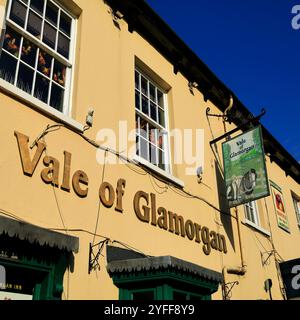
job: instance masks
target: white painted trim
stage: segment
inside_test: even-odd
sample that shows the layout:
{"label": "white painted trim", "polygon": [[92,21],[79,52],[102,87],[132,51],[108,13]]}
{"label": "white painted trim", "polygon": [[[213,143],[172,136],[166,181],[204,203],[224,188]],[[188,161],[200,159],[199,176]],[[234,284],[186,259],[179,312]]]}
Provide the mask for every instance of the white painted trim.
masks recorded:
{"label": "white painted trim", "polygon": [[269,237],[271,236],[270,232],[263,228],[255,224],[249,220],[248,221],[245,217],[245,221],[244,224],[247,225],[248,225],[260,232]]}
{"label": "white painted trim", "polygon": [[183,188],[185,186],[183,181],[170,174],[167,172],[152,164],[148,161],[144,159],[137,155],[135,155],[133,159],[135,161],[150,169],[150,170],[155,172],[157,174],[163,178],[168,180],[173,183]]}
{"label": "white painted trim", "polygon": [[[139,75],[139,89],[134,89],[140,93],[140,105],[142,109],[142,97],[143,95],[141,85],[141,80],[143,76],[147,81],[148,92],[151,92],[149,87],[151,83],[156,89],[156,96],[157,94],[157,90],[161,91],[163,95],[163,99],[164,109],[163,107],[165,122],[165,127],[161,126],[158,121],[154,121],[151,117],[145,114],[141,111],[135,107],[135,114],[142,118],[152,125],[157,129],[165,133],[167,137],[163,137],[163,144],[164,160],[166,167],[166,171],[161,170],[172,177],[173,170],[172,165],[171,158],[170,131],[169,120],[169,116],[168,111],[169,113],[167,94],[166,90],[162,89],[157,83],[154,79],[150,78],[144,71],[137,66],[135,66],[135,70]],[[158,118],[158,110],[162,108],[157,104],[157,120]],[[159,159],[158,149],[156,146],[157,159]],[[148,101],[152,101],[150,97],[146,97]],[[150,113],[150,105],[148,105],[149,111]],[[148,156],[149,158],[149,150],[147,150]],[[140,141],[139,144],[140,147]]]}
{"label": "white painted trim", "polygon": [[42,102],[38,99],[34,97],[4,80],[0,78],[0,88],[4,90],[7,93],[19,99],[26,104],[38,111],[43,113],[59,122],[61,122],[65,124],[78,131],[83,132],[84,125],[55,109]]}
{"label": "white painted trim", "polygon": [[173,175],[173,168],[171,159],[174,159],[172,158],[171,149],[171,140],[170,133],[169,114],[169,106],[166,92],[163,92],[164,108],[165,123],[165,127],[167,131],[167,150],[165,150],[165,161],[168,166],[168,172],[169,172],[172,177]]}
{"label": "white painted trim", "polygon": [[[245,218],[246,220],[251,222],[255,225],[260,225],[260,221],[259,214],[256,201],[255,200],[244,204]],[[252,222],[251,220],[247,219],[247,208],[249,208],[249,210],[253,209],[253,213],[254,219],[256,221]]]}
{"label": "white painted trim", "polygon": [[5,13],[6,9],[4,5],[0,5],[0,24],[1,32],[3,28],[4,30],[3,26],[4,28],[5,18]]}
{"label": "white painted trim", "polygon": [[65,94],[68,94],[68,103],[67,110],[66,114],[70,117],[72,116],[73,108],[74,92],[75,80],[76,58],[76,53],[77,37],[78,19],[72,19],[71,32],[71,43],[69,56],[69,60],[72,61],[72,69],[67,72],[71,74],[67,75],[71,78],[67,81],[69,81],[70,85],[68,92],[65,92]]}
{"label": "white painted trim", "polygon": [[[6,19],[6,23],[22,36],[25,37],[37,45],[39,50],[43,50],[66,67],[66,80],[64,90],[64,98],[62,110],[63,114],[48,105],[47,107],[42,101],[37,102],[35,97],[31,96],[30,99],[23,91],[19,91],[18,88],[12,89],[9,84],[7,85],[1,83],[1,87],[13,94],[24,100],[32,106],[38,106],[39,110],[47,113],[47,115],[53,116],[77,129],[75,130],[83,131],[83,125],[75,121],[71,118],[72,112],[72,107],[74,79],[74,69],[75,53],[77,33],[77,19],[66,10],[59,4],[56,1],[55,5],[58,7],[59,13],[64,12],[71,20],[70,51],[68,60],[57,52],[58,35],[56,38],[56,42],[55,49],[48,47],[43,41],[38,39],[21,27],[9,19],[12,4],[12,0],[9,0],[9,4]],[[50,81],[54,83],[52,75],[54,68],[54,59],[52,62]],[[44,5],[44,11],[42,20],[46,21],[45,17],[46,5]],[[29,11],[27,8],[25,26],[26,28]],[[48,103],[50,103],[51,92],[52,86],[48,94]],[[19,53],[17,68],[18,68],[21,60],[21,56]],[[22,47],[22,42],[20,45],[20,52]],[[34,89],[34,84],[33,82],[32,93]],[[44,22],[42,24],[42,35]],[[15,86],[17,81],[17,76],[15,80]],[[37,70],[36,65],[33,71]],[[57,35],[59,32],[57,27],[57,29]],[[55,1],[51,0],[49,1],[53,2]],[[16,72],[17,75],[18,70]],[[58,25],[59,27],[59,20]]]}

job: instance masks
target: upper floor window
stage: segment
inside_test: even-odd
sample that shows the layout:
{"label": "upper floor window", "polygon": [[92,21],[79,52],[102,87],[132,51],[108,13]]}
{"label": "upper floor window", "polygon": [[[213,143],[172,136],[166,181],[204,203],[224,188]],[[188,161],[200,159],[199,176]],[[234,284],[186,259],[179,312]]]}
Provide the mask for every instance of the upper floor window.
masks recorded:
{"label": "upper floor window", "polygon": [[300,228],[300,198],[297,197],[293,195],[293,202],[294,206],[297,219],[298,225]]}
{"label": "upper floor window", "polygon": [[158,87],[155,83],[140,71],[136,69],[135,74],[135,100],[137,141],[137,155],[153,165],[169,173],[170,173],[169,156],[169,136],[168,127],[166,95],[162,89]]}
{"label": "upper floor window", "polygon": [[64,113],[68,113],[69,98],[73,56],[72,52],[74,28],[74,19],[60,6],[56,2],[49,0],[9,0],[6,21],[6,30],[4,38],[0,61],[0,77],[10,83],[46,104]]}
{"label": "upper floor window", "polygon": [[246,221],[251,223],[257,226],[261,225],[260,224],[258,211],[256,202],[254,201],[250,202],[249,202],[244,205]]}

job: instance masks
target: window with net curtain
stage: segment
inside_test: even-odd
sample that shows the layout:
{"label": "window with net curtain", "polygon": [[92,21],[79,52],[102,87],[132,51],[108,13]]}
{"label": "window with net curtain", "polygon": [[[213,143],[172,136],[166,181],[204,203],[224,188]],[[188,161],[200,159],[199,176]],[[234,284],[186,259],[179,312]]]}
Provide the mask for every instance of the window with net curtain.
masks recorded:
{"label": "window with net curtain", "polygon": [[166,93],[150,78],[145,74],[136,68],[135,73],[135,102],[136,124],[136,149],[137,155],[156,167],[170,174],[169,153],[169,149],[168,142],[169,136],[167,118]]}

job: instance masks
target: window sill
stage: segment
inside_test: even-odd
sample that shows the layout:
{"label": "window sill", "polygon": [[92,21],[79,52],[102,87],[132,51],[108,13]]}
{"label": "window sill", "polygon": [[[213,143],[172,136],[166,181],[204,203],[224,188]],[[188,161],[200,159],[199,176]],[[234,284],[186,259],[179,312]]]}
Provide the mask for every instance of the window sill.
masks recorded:
{"label": "window sill", "polygon": [[18,88],[6,81],[0,78],[0,88],[5,92],[19,99],[23,102],[27,104],[31,107],[53,119],[66,125],[77,131],[83,132],[84,125],[80,123],[66,115],[51,107]]}
{"label": "window sill", "polygon": [[161,169],[150,163],[146,160],[136,155],[134,157],[134,161],[135,161],[146,167],[152,171],[159,176],[168,181],[182,188],[184,187],[184,182],[181,180],[168,173]]}
{"label": "window sill", "polygon": [[246,219],[245,218],[245,222],[242,222],[244,225],[249,226],[252,228],[253,228],[257,231],[258,231],[263,234],[269,237],[271,236],[270,232],[263,228]]}

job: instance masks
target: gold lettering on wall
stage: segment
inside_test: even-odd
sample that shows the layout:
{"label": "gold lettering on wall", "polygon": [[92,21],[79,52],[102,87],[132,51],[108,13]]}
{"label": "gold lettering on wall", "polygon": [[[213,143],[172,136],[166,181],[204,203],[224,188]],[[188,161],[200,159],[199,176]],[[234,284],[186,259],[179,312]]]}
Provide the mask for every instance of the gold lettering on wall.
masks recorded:
{"label": "gold lettering on wall", "polygon": [[42,180],[46,183],[48,184],[52,184],[53,186],[58,187],[59,185],[59,180],[58,182],[59,176],[59,167],[60,165],[58,160],[52,157],[48,156],[44,157],[43,161],[44,165],[48,168],[43,169],[41,173]]}
{"label": "gold lettering on wall", "polygon": [[[202,249],[205,255],[210,255],[212,249],[227,254],[227,248],[225,236],[210,230],[206,227],[185,219],[183,216],[168,210],[161,206],[157,206],[156,196],[153,192],[149,194],[143,191],[138,191],[134,196],[133,203],[134,211],[138,219],[153,226],[190,240],[202,245]],[[16,131],[14,133],[17,140],[21,162],[24,174],[31,177],[35,171],[43,153],[46,149],[45,143],[38,141],[32,157],[29,146],[29,137]],[[116,189],[108,182],[103,182],[99,188],[99,198],[101,202],[105,207],[110,208],[115,204],[115,211],[123,213],[123,197],[125,192],[126,180],[122,179],[118,179]],[[41,178],[47,184],[51,184],[58,188],[60,181],[60,161],[52,156],[46,155],[43,159],[44,167],[41,172]],[[88,189],[89,180],[87,174],[81,170],[76,170],[72,177],[72,184],[75,194],[82,198],[87,197],[89,188]],[[64,151],[63,177],[62,178],[61,189],[68,192],[70,191],[71,171],[71,165],[72,157],[71,153]]]}
{"label": "gold lettering on wall", "polygon": [[[107,182],[103,182],[100,187],[99,192],[99,196],[102,203],[105,207],[110,208],[113,206],[115,199],[115,194],[113,186],[109,183]],[[107,194],[108,196],[108,197],[106,196]]]}
{"label": "gold lettering on wall", "polygon": [[117,201],[115,209],[117,211],[123,213],[123,203],[122,201],[124,194],[125,191],[124,190],[126,186],[126,181],[123,179],[119,179],[117,183],[116,194],[117,192]]}
{"label": "gold lettering on wall", "polygon": [[150,210],[147,206],[143,205],[142,207],[142,211],[141,212],[140,203],[141,201],[139,200],[143,199],[145,200],[147,205],[149,204],[149,198],[148,194],[142,191],[138,191],[135,196],[134,199],[133,204],[134,202],[134,208],[136,215],[138,218],[140,220],[144,222],[149,222]]}
{"label": "gold lettering on wall", "polygon": [[37,144],[37,147],[34,155],[32,161],[31,159],[29,147],[28,148],[29,137],[23,134],[16,131],[14,133],[17,140],[20,156],[24,174],[30,176],[32,176],[43,153],[46,148],[45,144],[39,141]]}
{"label": "gold lettering on wall", "polygon": [[80,197],[86,197],[88,193],[88,188],[82,189],[83,188],[79,185],[82,184],[88,187],[88,177],[85,172],[79,170],[75,172],[73,176],[72,182],[75,193]]}
{"label": "gold lettering on wall", "polygon": [[163,207],[159,207],[156,211],[157,204],[156,203],[156,195],[151,193],[149,198],[149,194],[139,190],[135,195],[133,200],[135,214],[140,221],[150,224],[153,226],[157,226],[161,229],[182,237],[186,237],[190,240],[200,244],[202,241],[202,249],[205,255],[210,255],[212,249],[226,253],[227,253],[226,240],[224,236],[217,233],[204,226],[202,227],[198,224],[190,220],[185,221],[184,217],[168,210]]}
{"label": "gold lettering on wall", "polygon": [[64,168],[63,181],[61,186],[61,190],[62,189],[69,192],[70,190],[70,177],[71,163],[71,159],[72,155],[69,152],[65,151],[64,152]]}

